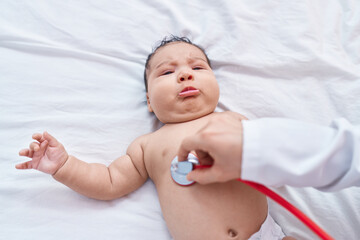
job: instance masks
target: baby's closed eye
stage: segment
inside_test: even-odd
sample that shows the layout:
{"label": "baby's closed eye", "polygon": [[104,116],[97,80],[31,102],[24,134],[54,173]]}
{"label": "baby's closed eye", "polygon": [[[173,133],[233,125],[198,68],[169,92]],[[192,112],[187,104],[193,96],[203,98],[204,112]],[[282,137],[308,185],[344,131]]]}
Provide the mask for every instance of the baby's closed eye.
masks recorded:
{"label": "baby's closed eye", "polygon": [[199,66],[197,67],[193,67],[193,70],[201,70],[205,68]]}
{"label": "baby's closed eye", "polygon": [[161,74],[161,76],[166,75],[172,74],[174,72],[169,70],[164,72]]}

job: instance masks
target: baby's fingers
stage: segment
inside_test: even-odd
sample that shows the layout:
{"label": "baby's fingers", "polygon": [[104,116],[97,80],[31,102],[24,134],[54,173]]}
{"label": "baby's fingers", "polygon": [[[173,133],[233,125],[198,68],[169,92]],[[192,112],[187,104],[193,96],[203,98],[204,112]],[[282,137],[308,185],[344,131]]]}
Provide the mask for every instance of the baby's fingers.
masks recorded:
{"label": "baby's fingers", "polygon": [[48,141],[46,140],[44,141],[40,144],[39,149],[33,152],[33,159],[41,158],[45,153],[46,150],[48,146]]}
{"label": "baby's fingers", "polygon": [[34,133],[32,136],[33,139],[38,141],[41,142],[45,139],[43,139],[43,134],[39,133]]}
{"label": "baby's fingers", "polygon": [[32,142],[29,147],[30,147],[30,151],[38,151],[40,148],[40,146],[38,142]]}
{"label": "baby's fingers", "polygon": [[18,169],[32,169],[32,161],[28,161],[28,162],[21,163],[16,165],[15,168]]}
{"label": "baby's fingers", "polygon": [[45,131],[43,135],[43,139],[48,141],[50,147],[58,147],[59,145],[59,143],[56,138],[51,135],[47,132]]}
{"label": "baby's fingers", "polygon": [[29,149],[22,149],[21,151],[20,149],[19,156],[22,156],[29,157],[30,151]]}
{"label": "baby's fingers", "polygon": [[40,148],[40,146],[38,142],[34,142],[29,145],[29,149],[24,149],[19,152],[20,157],[21,156],[25,156],[31,158],[33,157],[34,153],[35,152],[39,150]]}

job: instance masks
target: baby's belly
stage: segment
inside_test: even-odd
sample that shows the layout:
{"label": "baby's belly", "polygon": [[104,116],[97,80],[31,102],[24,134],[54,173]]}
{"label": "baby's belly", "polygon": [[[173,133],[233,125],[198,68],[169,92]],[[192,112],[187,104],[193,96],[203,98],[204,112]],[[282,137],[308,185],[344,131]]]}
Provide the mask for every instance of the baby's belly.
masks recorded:
{"label": "baby's belly", "polygon": [[216,240],[223,239],[248,239],[251,235],[259,230],[267,215],[267,204],[265,196],[242,183],[235,181],[219,184],[204,185],[196,184],[186,187],[179,186],[166,178],[164,178],[156,183],[163,214],[172,237],[176,240],[185,240],[212,239]]}

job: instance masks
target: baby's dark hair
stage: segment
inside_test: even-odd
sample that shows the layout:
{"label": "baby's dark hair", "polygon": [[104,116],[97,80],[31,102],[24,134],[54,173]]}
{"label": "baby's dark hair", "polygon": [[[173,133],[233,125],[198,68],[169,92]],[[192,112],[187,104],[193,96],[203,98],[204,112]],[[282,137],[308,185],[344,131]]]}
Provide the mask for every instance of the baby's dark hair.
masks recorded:
{"label": "baby's dark hair", "polygon": [[152,52],[148,55],[145,65],[144,76],[144,81],[146,92],[148,91],[147,76],[147,71],[149,67],[149,64],[152,58],[158,49],[165,46],[170,43],[177,42],[182,42],[190,44],[196,47],[201,50],[204,54],[206,58],[206,60],[210,67],[211,67],[211,63],[204,49],[198,45],[192,43],[190,39],[186,37],[180,37],[172,35],[164,37],[155,47],[154,47]]}

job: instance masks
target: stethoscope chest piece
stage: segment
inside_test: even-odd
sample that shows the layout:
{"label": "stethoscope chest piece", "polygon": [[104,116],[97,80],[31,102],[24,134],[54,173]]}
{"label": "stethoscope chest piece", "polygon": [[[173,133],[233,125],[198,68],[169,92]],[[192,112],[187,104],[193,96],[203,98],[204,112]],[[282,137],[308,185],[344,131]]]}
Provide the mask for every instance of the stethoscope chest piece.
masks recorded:
{"label": "stethoscope chest piece", "polygon": [[194,169],[194,165],[199,164],[198,158],[193,154],[190,153],[188,156],[187,161],[183,161],[179,162],[177,156],[172,160],[170,170],[172,179],[178,184],[182,186],[187,186],[191,185],[195,183],[194,181],[188,181],[186,177],[188,173],[189,173]]}

